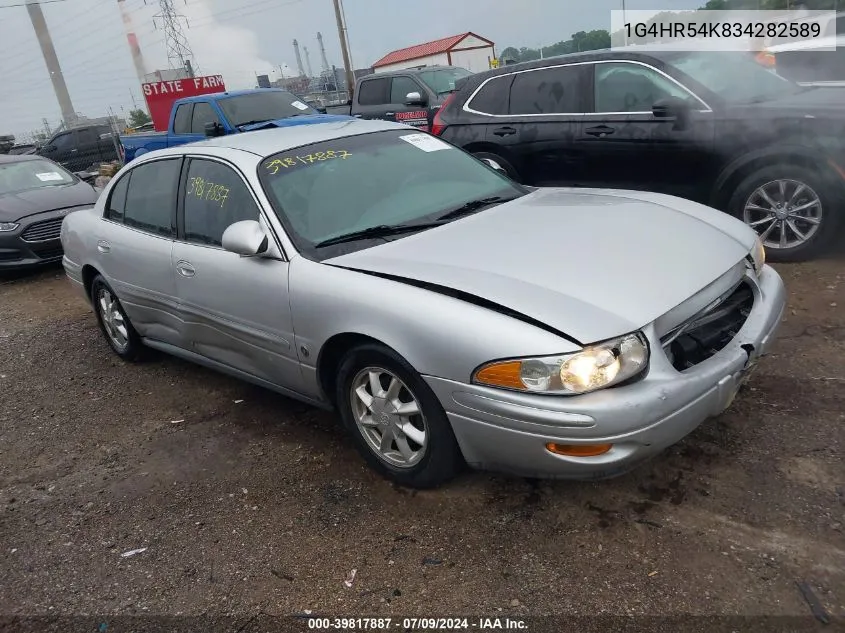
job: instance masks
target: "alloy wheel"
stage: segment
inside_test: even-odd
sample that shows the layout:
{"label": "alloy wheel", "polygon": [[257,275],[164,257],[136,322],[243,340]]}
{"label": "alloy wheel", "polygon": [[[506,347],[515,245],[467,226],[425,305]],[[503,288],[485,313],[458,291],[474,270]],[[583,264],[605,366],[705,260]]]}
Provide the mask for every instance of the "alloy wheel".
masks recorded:
{"label": "alloy wheel", "polygon": [[123,351],[128,347],[129,341],[129,336],[127,324],[120,308],[118,301],[107,288],[101,288],[98,293],[97,302],[98,310],[107,335],[111,342],[119,351]]}
{"label": "alloy wheel", "polygon": [[743,210],[743,220],[758,233],[765,247],[773,249],[785,249],[797,247],[805,243],[815,235],[821,223],[823,210],[821,201],[817,193],[805,183],[790,179],[779,179],[765,183],[753,191],[746,201]]}
{"label": "alloy wheel", "polygon": [[400,468],[411,468],[424,457],[428,444],[429,430],[417,398],[398,377],[386,369],[377,367],[367,367],[358,372],[352,382],[349,395],[353,414],[359,431],[372,451],[381,459],[392,466]]}

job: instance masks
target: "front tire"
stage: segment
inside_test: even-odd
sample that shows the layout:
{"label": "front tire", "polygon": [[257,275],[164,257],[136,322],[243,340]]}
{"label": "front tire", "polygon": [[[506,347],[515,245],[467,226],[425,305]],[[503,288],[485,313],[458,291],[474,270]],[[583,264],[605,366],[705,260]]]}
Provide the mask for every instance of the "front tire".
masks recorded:
{"label": "front tire", "polygon": [[760,169],[747,176],[735,190],[729,202],[729,212],[756,230],[765,246],[768,260],[778,262],[791,262],[811,259],[824,252],[834,238],[843,221],[843,210],[838,203],[841,196],[831,180],[818,173],[797,165],[781,164]]}
{"label": "front tire", "polygon": [[102,276],[98,275],[92,282],[91,295],[93,305],[101,331],[114,352],[124,360],[136,360],[141,358],[143,347],[140,337],[132,325],[114,292]]}
{"label": "front tire", "polygon": [[456,476],[463,466],[463,459],[449,421],[435,394],[418,373],[401,356],[381,344],[365,344],[350,350],[340,364],[335,397],[342,420],[360,452],[369,465],[385,477],[405,486],[416,488],[431,488],[443,484]]}

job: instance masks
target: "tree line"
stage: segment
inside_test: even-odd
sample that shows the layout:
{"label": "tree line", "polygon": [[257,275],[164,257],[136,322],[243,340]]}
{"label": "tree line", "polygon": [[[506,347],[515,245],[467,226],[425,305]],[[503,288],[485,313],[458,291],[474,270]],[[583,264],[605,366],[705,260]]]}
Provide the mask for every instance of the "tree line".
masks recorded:
{"label": "tree line", "polygon": [[[554,44],[540,48],[516,47],[510,46],[501,51],[500,58],[505,61],[524,62],[576,52],[611,48],[611,34],[606,30],[593,30],[588,32],[582,31],[572,34],[569,40],[560,41]],[[801,8],[809,10],[837,10],[840,0],[709,0],[698,10],[787,10]],[[671,12],[661,12],[650,21],[659,21],[675,13]],[[684,21],[696,21],[695,12],[684,16]],[[845,9],[845,1],[841,2]]]}

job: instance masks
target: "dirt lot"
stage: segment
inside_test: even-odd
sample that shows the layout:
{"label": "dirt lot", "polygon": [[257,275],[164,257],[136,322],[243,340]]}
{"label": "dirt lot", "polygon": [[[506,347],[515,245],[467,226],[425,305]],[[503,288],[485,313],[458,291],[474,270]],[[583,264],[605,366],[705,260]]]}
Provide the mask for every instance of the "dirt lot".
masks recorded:
{"label": "dirt lot", "polygon": [[[792,296],[778,344],[731,409],[652,462],[619,479],[600,483],[537,482],[470,472],[445,489],[416,493],[392,486],[367,470],[330,415],[216,373],[165,356],[137,365],[124,364],[110,352],[87,305],[75,295],[59,268],[0,283],[0,614],[271,614],[404,615],[677,614],[810,615],[810,608],[795,583],[804,580],[829,614],[845,616],[845,290],[845,258],[780,267]],[[351,589],[343,584],[352,569],[358,570]],[[140,548],[147,550],[127,558],[120,554]]]}

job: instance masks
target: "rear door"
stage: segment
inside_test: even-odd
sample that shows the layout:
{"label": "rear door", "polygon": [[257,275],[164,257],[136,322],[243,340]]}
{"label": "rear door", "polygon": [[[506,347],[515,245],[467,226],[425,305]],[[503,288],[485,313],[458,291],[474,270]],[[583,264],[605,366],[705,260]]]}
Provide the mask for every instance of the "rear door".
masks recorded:
{"label": "rear door", "polygon": [[103,160],[100,148],[99,128],[93,127],[85,127],[77,130],[77,149],[72,160],[72,170],[83,170]]}
{"label": "rear door", "polygon": [[[578,143],[584,152],[585,177],[583,183],[590,186],[624,188],[662,192],[698,200],[706,200],[717,163],[714,153],[715,131],[713,113],[705,102],[676,80],[648,63],[629,61],[600,61],[588,65],[592,82],[590,113],[586,116]],[[656,118],[651,111],[657,101],[669,97],[684,99],[690,107],[688,125],[682,128],[676,121]]]}
{"label": "rear door", "polygon": [[258,220],[271,235],[252,190],[233,166],[217,159],[195,157],[189,159],[183,187],[179,226],[179,240],[173,245],[172,266],[182,313],[191,350],[207,358],[289,389],[299,390],[303,380],[293,344],[293,331],[288,292],[288,262],[262,257],[242,257],[221,247],[223,231],[233,223],[244,220]]}
{"label": "rear door", "polygon": [[69,130],[55,136],[39,153],[48,158],[71,170],[77,169],[73,166],[76,164],[75,158],[78,151],[77,131],[73,130]]}
{"label": "rear door", "polygon": [[582,152],[576,144],[588,103],[587,93],[588,73],[582,63],[538,68],[514,73],[511,84],[507,116],[494,116],[488,125],[487,139],[503,148],[515,161],[514,165],[525,182],[537,185],[551,185],[564,186],[581,184],[582,176]]}
{"label": "rear door", "polygon": [[381,119],[395,121],[395,112],[390,108],[391,92],[391,77],[375,77],[363,80],[358,88],[353,115],[367,119]]}
{"label": "rear door", "polygon": [[97,264],[119,298],[133,325],[140,335],[182,347],[182,327],[177,307],[174,275],[171,264],[171,252],[175,233],[176,211],[176,197],[182,158],[167,158],[141,163],[121,176],[110,191],[103,221],[98,224],[97,245]]}

